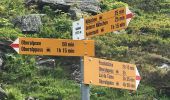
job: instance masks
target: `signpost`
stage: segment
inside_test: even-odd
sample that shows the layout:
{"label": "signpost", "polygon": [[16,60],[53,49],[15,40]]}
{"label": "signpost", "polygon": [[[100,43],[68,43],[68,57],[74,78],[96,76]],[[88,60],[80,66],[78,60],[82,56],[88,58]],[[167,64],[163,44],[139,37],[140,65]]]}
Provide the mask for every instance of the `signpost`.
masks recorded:
{"label": "signpost", "polygon": [[93,36],[102,35],[106,33],[117,31],[124,29],[126,29],[130,21],[133,16],[132,12],[127,8],[129,7],[121,7],[123,8],[119,8],[103,13],[90,17],[82,19],[73,23],[73,39],[76,40],[80,40],[93,37]]}
{"label": "signpost", "polygon": [[122,62],[112,61],[101,59],[89,57],[87,56],[93,56],[95,55],[94,46],[94,40],[82,40],[85,39],[90,38],[94,36],[101,35],[105,34],[105,33],[118,31],[127,28],[128,25],[130,21],[133,16],[132,12],[126,7],[121,7],[123,8],[118,8],[113,10],[90,17],[82,19],[73,23],[73,40],[65,39],[60,39],[38,38],[19,38],[11,44],[11,47],[15,49],[16,52],[20,54],[37,55],[41,55],[62,56],[79,56],[81,57],[80,62],[81,66],[81,88],[82,100],[90,100],[90,90],[89,86],[90,84],[94,85],[110,87],[115,88],[125,89],[132,90],[137,90],[137,88],[139,84],[141,78],[138,71],[136,67],[136,65],[131,64]]}
{"label": "signpost", "polygon": [[81,57],[80,60],[81,74],[81,97],[82,99],[80,100],[90,100],[90,89],[88,84],[84,84],[84,80],[83,82],[84,78],[84,57]]}
{"label": "signpost", "polygon": [[[101,60],[100,58],[100,60],[96,58],[92,58],[85,56],[85,58],[81,57],[81,73],[82,81],[81,88],[82,100],[90,100],[89,92],[90,90],[88,85],[91,84],[95,85],[111,87],[116,88],[127,89],[132,90],[136,90],[140,80],[140,76],[137,69],[135,65],[120,62],[108,61],[115,67],[111,66],[110,67],[106,64],[101,65]],[[123,8],[119,8],[106,12],[90,17],[82,19],[78,20],[80,21],[73,22],[73,40],[82,40],[90,38],[94,36],[102,35],[106,33],[118,31],[124,29],[126,29],[130,21],[133,16],[132,12],[127,8],[129,7],[121,7]],[[106,60],[102,60],[104,62],[106,62]],[[92,59],[94,60],[89,60]]]}
{"label": "signpost", "polygon": [[94,41],[92,40],[75,40],[61,39],[57,39],[39,38],[19,38],[11,44],[11,48],[12,47],[20,54],[38,55],[44,55],[61,56],[94,56]]}
{"label": "signpost", "polygon": [[136,65],[131,64],[122,62],[112,61],[101,59],[89,57],[85,56],[84,59],[84,84],[90,84],[94,85],[110,87],[124,89],[133,90],[137,90],[138,85],[141,78],[136,67]]}

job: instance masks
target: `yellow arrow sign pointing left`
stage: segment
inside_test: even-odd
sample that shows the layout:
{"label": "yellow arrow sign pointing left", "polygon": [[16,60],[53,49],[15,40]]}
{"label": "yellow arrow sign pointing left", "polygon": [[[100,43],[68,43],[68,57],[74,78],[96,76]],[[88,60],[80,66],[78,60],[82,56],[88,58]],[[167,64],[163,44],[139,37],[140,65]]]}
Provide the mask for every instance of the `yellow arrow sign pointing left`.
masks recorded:
{"label": "yellow arrow sign pointing left", "polygon": [[44,55],[61,56],[94,56],[94,41],[92,40],[74,40],[62,39],[58,39],[40,38],[18,38],[15,42],[11,44],[11,48],[12,47],[20,54],[37,55]]}

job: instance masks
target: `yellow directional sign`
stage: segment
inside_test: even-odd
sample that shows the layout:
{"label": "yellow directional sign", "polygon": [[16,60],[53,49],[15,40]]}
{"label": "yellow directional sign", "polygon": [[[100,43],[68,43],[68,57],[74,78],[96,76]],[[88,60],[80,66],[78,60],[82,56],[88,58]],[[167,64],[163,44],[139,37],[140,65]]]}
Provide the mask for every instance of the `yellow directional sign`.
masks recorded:
{"label": "yellow directional sign", "polygon": [[136,67],[136,65],[122,62],[112,61],[101,59],[89,57],[85,56],[84,59],[84,84],[89,84],[103,86],[117,88],[133,90],[136,90],[140,80],[140,76]]}
{"label": "yellow directional sign", "polygon": [[98,14],[98,15],[83,19],[85,20],[84,24],[85,28],[85,37],[87,38],[92,37],[98,35],[104,34],[110,32],[116,31],[118,30],[125,29],[127,27],[126,22],[126,8],[124,7],[116,9],[100,14]]}
{"label": "yellow directional sign", "polygon": [[73,23],[73,39],[76,40],[78,39],[79,40],[88,38],[99,35],[102,35],[109,32],[120,31],[118,30],[126,29],[133,15],[131,11],[127,8],[129,7],[123,7],[119,8],[106,12],[90,17],[85,18],[80,20]]}
{"label": "yellow directional sign", "polygon": [[92,40],[75,40],[61,39],[57,39],[39,38],[19,38],[10,46],[12,47],[20,54],[40,55],[44,55],[61,56],[94,56],[94,41]]}

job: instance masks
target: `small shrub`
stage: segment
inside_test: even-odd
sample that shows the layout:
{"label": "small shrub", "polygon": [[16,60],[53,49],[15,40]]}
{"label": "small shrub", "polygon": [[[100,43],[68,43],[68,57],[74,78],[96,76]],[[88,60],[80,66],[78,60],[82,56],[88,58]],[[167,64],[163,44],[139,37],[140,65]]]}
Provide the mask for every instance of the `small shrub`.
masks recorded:
{"label": "small shrub", "polygon": [[24,96],[18,88],[13,87],[9,87],[7,90],[8,98],[8,100],[24,100]]}

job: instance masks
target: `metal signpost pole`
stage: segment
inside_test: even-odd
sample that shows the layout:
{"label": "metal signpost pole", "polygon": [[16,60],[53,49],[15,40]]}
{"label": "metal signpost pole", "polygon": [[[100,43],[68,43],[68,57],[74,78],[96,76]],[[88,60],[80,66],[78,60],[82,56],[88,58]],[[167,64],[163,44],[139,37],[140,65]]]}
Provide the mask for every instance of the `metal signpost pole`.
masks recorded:
{"label": "metal signpost pole", "polygon": [[90,90],[89,85],[84,84],[84,58],[82,57],[80,57],[80,61],[81,73],[81,100],[90,100]]}

